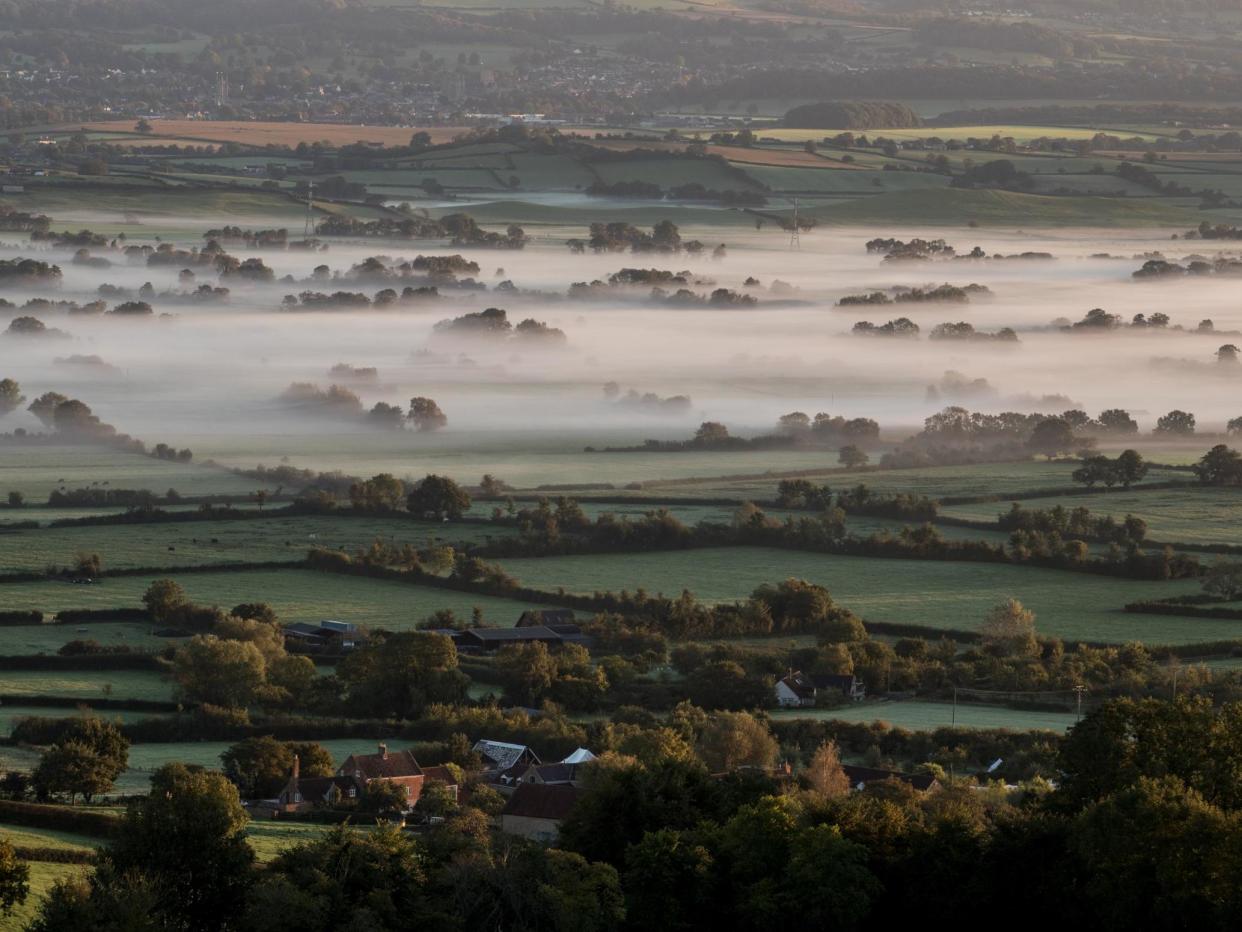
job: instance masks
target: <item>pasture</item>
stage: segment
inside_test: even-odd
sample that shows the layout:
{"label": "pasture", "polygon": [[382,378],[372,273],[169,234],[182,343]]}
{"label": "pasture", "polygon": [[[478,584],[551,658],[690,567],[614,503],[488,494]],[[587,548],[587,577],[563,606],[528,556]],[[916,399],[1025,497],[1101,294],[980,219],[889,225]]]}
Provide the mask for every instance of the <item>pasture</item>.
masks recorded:
{"label": "pasture", "polygon": [[[1225,488],[1205,488],[1192,484],[1185,488],[1144,491],[1141,486],[1128,491],[1113,490],[1108,493],[1032,500],[1020,502],[1026,508],[1050,508],[1058,505],[1067,509],[1085,507],[1098,514],[1111,514],[1121,520],[1127,514],[1137,515],[1148,523],[1148,535],[1154,541],[1177,543],[1242,544],[1239,528],[1242,517],[1242,491]],[[1008,502],[951,506],[944,509],[944,514],[976,520],[995,520],[997,514],[1009,510]]]}
{"label": "pasture", "polygon": [[973,729],[1048,730],[1063,733],[1075,723],[1076,715],[1072,712],[1015,710],[1003,707],[958,702],[955,714],[951,703],[913,700],[898,701],[868,701],[830,709],[784,709],[768,713],[774,721],[795,720],[831,720],[849,722],[884,722],[892,726],[917,731],[927,731],[950,726]]}
{"label": "pasture", "polygon": [[436,544],[481,543],[515,533],[508,527],[474,523],[447,524],[411,521],[407,518],[281,517],[125,525],[94,525],[0,532],[0,564],[11,571],[41,569],[49,565],[71,565],[77,551],[100,553],[107,568],[164,567],[171,568],[219,563],[227,564],[301,559],[312,547],[321,546],[353,552],[367,547],[378,538],[397,547],[406,544],[421,548]]}
{"label": "pasture", "polygon": [[[99,489],[149,490],[161,496],[171,487],[184,495],[206,496],[211,495],[234,496],[243,501],[264,484],[234,475],[222,469],[197,463],[179,463],[87,445],[27,446],[0,444],[0,490],[21,492],[30,504],[45,502],[52,490]],[[0,512],[4,520],[50,520],[62,516],[58,510],[36,511],[9,509]],[[69,517],[81,512],[66,511],[64,516]]]}
{"label": "pasture", "polygon": [[16,932],[25,928],[36,916],[43,900],[58,881],[87,874],[91,870],[87,865],[43,862],[30,862],[29,895],[25,903],[17,906],[9,916],[0,917],[0,932]]}
{"label": "pasture", "polygon": [[450,609],[460,617],[469,618],[474,607],[480,607],[488,624],[511,626],[523,610],[543,607],[512,600],[480,596],[399,582],[292,569],[274,570],[177,573],[107,578],[88,586],[49,581],[0,585],[0,597],[7,608],[51,612],[72,608],[140,607],[142,594],[154,579],[169,575],[182,585],[191,601],[227,609],[244,602],[266,601],[272,605],[282,621],[316,623],[325,619],[339,619],[370,627],[407,630],[439,610]]}
{"label": "pasture", "polygon": [[[169,701],[173,699],[174,684],[158,672],[128,670],[74,671],[0,670],[0,695],[20,697],[53,696],[80,699],[84,705],[96,699],[131,699],[157,701]],[[72,714],[72,710],[66,710],[63,714]]]}
{"label": "pasture", "polygon": [[1005,564],[889,559],[829,555],[746,547],[677,552],[503,560],[504,567],[526,585],[582,593],[643,589],[675,597],[685,588],[707,601],[729,601],[747,596],[759,584],[797,577],[825,586],[837,601],[869,620],[926,626],[933,637],[937,628],[976,629],[990,608],[1007,598],[1016,598],[1036,613],[1038,633],[1071,641],[1128,642],[1175,644],[1242,638],[1242,622],[1122,613],[1122,606],[1129,601],[1162,598],[1199,591],[1195,581],[1151,582]]}

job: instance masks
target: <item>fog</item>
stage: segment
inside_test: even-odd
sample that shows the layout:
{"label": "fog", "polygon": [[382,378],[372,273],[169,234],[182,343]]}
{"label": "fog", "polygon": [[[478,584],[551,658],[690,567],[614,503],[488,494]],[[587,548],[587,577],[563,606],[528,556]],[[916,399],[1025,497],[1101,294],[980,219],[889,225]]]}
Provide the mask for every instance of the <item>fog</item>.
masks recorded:
{"label": "fog", "polygon": [[[109,269],[72,264],[73,251],[9,243],[0,254],[57,261],[65,275],[55,294],[34,287],[0,291],[0,296],[18,305],[34,295],[88,303],[102,282],[133,290],[150,281],[156,318],[127,319],[49,309],[0,311],[0,330],[13,317],[31,313],[67,338],[0,336],[0,375],[16,378],[29,399],[51,389],[83,399],[106,421],[149,442],[193,437],[199,455],[245,447],[247,439],[287,435],[291,454],[304,441],[368,430],[361,424],[295,415],[276,398],[291,382],[334,383],[328,369],[339,363],[379,369],[376,382],[343,382],[369,406],[381,400],[404,407],[413,395],[434,397],[449,419],[435,439],[407,434],[410,447],[486,444],[491,434],[561,437],[571,447],[642,437],[685,438],[702,419],[723,420],[736,434],[769,430],[779,415],[793,410],[873,417],[894,438],[949,402],[985,410],[1062,410],[1049,396],[1063,396],[1094,414],[1107,407],[1127,408],[1145,429],[1172,407],[1193,411],[1206,430],[1242,413],[1242,368],[1216,364],[1215,349],[1242,335],[1194,333],[1200,319],[1211,318],[1217,331],[1242,330],[1242,310],[1232,278],[1206,276],[1155,282],[1130,279],[1147,253],[1217,255],[1212,243],[1172,241],[1168,231],[999,233],[983,230],[834,229],[804,233],[797,251],[780,231],[722,227],[681,231],[708,244],[705,255],[571,255],[561,243],[578,229],[539,233],[524,251],[460,250],[480,264],[485,291],[442,289],[441,299],[382,310],[283,312],[281,297],[307,290],[377,292],[384,283],[303,282],[320,263],[339,273],[372,255],[398,261],[459,251],[431,245],[333,242],[325,253],[224,247],[240,260],[257,257],[298,284],[227,281],[227,304],[189,304],[166,299],[159,293],[180,290],[177,266],[130,265],[118,252],[92,250],[115,264]],[[654,306],[644,287],[589,302],[563,298],[570,283],[603,279],[624,266],[685,271],[716,284],[688,286],[703,295],[720,286],[757,297],[756,307],[717,309]],[[436,322],[493,306],[508,309],[511,324],[530,317],[565,331],[566,345],[542,347],[514,339],[447,340],[433,329]],[[943,237],[962,254],[978,244],[988,253],[1049,252],[1055,259],[891,261],[865,251],[864,242],[879,235]],[[845,295],[940,284],[985,284],[993,294],[963,304],[926,303],[833,307]],[[1049,326],[1056,317],[1077,320],[1095,306],[1124,317],[1163,312],[1188,332],[1125,330],[1099,334],[1065,333]],[[609,380],[640,393],[691,396],[691,407],[671,417],[606,399],[602,387]],[[946,321],[966,321],[982,332],[1013,327],[1019,343],[931,341],[929,330]],[[855,321],[882,323],[904,315],[921,326],[918,339],[851,335]],[[927,397],[948,370],[989,383],[983,395]],[[112,368],[54,362],[73,355],[95,355]],[[3,429],[39,426],[25,411],[4,418]],[[503,279],[522,291],[552,292],[560,298],[493,292]],[[207,266],[192,285],[221,283]],[[718,242],[728,244],[726,259],[709,257]],[[202,246],[188,235],[179,247]],[[794,290],[771,290],[778,279]]]}

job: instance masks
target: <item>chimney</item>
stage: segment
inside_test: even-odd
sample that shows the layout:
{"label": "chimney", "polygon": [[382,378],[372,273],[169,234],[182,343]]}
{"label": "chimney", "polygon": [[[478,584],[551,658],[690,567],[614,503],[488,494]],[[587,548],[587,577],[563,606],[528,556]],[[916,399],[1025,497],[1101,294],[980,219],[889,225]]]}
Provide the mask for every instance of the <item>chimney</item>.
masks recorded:
{"label": "chimney", "polygon": [[387,745],[383,743],[379,743],[378,748],[379,756],[383,759],[387,760],[388,752]]}
{"label": "chimney", "polygon": [[293,757],[292,770],[292,778],[295,780],[299,778],[300,772],[300,761],[299,756],[295,754]]}

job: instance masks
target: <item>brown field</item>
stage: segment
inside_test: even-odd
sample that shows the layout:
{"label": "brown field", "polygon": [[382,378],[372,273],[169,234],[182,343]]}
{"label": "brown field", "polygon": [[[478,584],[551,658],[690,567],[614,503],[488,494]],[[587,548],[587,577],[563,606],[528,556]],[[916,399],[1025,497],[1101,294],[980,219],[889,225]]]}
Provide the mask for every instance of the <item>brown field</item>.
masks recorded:
{"label": "brown field", "polygon": [[[281,145],[286,146],[323,141],[338,145],[360,142],[382,143],[390,146],[406,144],[418,127],[376,126],[340,124],[228,121],[166,120],[151,120],[152,133],[114,141],[119,144],[135,144],[154,138],[171,139],[199,142],[232,142],[253,146]],[[135,124],[131,120],[94,122],[58,129],[73,130],[80,128],[90,132],[132,132]],[[436,143],[448,142],[468,128],[462,127],[430,127],[425,129]]]}

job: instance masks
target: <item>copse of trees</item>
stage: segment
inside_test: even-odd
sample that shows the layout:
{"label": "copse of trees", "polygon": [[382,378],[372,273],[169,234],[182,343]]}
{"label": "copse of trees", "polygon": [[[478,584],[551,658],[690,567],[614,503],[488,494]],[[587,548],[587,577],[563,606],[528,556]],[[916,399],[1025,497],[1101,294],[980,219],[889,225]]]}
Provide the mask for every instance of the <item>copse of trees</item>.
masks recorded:
{"label": "copse of trees", "polygon": [[1102,454],[1083,457],[1081,466],[1072,473],[1072,479],[1090,488],[1099,483],[1109,488],[1119,484],[1125,489],[1143,480],[1149,471],[1149,465],[1139,453],[1132,449],[1126,449],[1114,459]]}

